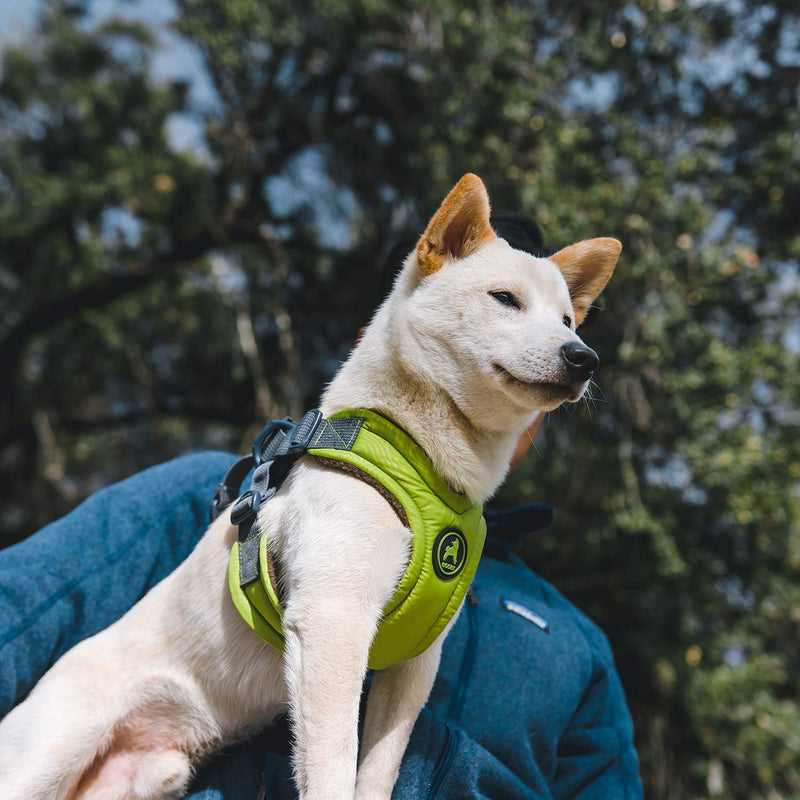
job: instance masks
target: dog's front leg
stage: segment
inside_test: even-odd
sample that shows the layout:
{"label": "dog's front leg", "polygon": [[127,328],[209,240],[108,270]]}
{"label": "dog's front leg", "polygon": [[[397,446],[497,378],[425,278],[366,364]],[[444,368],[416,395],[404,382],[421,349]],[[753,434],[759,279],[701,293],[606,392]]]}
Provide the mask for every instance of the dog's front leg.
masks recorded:
{"label": "dog's front leg", "polygon": [[303,602],[287,609],[283,621],[286,642],[285,668],[295,746],[294,753],[295,778],[302,800],[350,800],[354,796],[358,745],[358,714],[363,681],[367,667],[369,646],[376,630],[381,608],[379,604],[367,611],[363,602],[350,601],[336,591],[314,603]]}
{"label": "dog's front leg", "polygon": [[415,722],[431,691],[437,673],[444,637],[444,632],[429,648],[416,657],[374,674],[368,698],[361,755],[357,778],[356,800],[390,800],[405,749]]}

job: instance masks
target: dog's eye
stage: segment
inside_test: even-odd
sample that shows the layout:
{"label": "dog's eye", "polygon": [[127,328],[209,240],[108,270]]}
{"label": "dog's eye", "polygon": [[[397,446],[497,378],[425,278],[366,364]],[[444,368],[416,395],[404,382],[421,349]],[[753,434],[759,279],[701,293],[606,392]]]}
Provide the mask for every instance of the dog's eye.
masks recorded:
{"label": "dog's eye", "polygon": [[563,319],[563,323],[566,327],[571,328],[572,324],[572,320],[568,315],[564,315]]}
{"label": "dog's eye", "polygon": [[512,293],[505,291],[498,291],[496,292],[489,292],[490,295],[504,305],[518,309],[521,307],[516,297]]}

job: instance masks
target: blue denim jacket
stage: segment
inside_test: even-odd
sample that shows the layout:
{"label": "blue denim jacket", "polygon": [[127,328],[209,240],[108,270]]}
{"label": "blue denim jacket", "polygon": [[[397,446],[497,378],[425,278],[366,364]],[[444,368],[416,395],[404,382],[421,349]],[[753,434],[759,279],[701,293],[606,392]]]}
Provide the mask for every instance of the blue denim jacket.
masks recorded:
{"label": "blue denim jacket", "polygon": [[[504,561],[483,558],[467,604],[446,641],[440,670],[430,698],[415,726],[393,795],[396,800],[439,798],[581,798],[585,800],[631,800],[642,797],[631,720],[607,640],[599,629],[556,591],[512,556]],[[208,501],[234,457],[224,453],[199,453],[164,464],[96,493],[70,514],[17,545],[0,553],[0,717],[22,700],[45,671],[72,645],[110,625],[187,556],[206,528]],[[278,722],[252,739],[220,754],[198,772],[188,796],[194,800],[255,800],[263,790],[267,798],[293,798],[286,722]]]}

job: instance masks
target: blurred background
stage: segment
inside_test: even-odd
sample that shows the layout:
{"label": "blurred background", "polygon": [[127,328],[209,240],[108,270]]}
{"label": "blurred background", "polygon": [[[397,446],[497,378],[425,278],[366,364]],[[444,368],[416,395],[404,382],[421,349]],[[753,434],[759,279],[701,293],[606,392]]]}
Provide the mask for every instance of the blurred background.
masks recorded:
{"label": "blurred background", "polygon": [[163,0],[78,2],[1,0],[0,13],[0,542],[8,546],[65,512],[103,485],[179,454],[210,447],[243,452],[264,420],[311,407],[377,302],[379,261],[393,239],[421,229],[447,191],[466,170],[484,177],[495,207],[535,215],[551,250],[583,238],[611,234],[625,243],[621,262],[584,339],[602,355],[594,402],[551,414],[531,454],[494,502],[553,501],[557,523],[523,541],[525,560],[603,626],[611,639],[636,726],[648,798],[787,798],[800,796],[800,241],[800,11],[795,0],[755,3],[738,0],[598,0],[506,2],[491,0]]}

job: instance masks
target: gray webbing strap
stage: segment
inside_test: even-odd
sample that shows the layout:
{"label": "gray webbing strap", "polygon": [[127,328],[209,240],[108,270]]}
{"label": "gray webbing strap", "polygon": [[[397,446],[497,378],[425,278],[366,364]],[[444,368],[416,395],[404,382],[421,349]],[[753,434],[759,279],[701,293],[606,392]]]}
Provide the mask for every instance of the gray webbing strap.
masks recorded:
{"label": "gray webbing strap", "polygon": [[248,505],[246,517],[239,523],[239,581],[242,588],[257,580],[259,576],[259,555],[261,532],[258,522],[258,511],[261,505],[272,497],[277,491],[277,486],[270,486],[270,469],[274,462],[270,461],[256,468],[253,474],[250,490],[242,495],[237,502],[249,496],[253,499],[244,505]]}
{"label": "gray webbing strap", "polygon": [[297,424],[287,418],[269,423],[259,434],[254,442],[253,456],[238,462],[220,486],[215,502],[217,513],[222,504],[221,488],[232,492],[233,479],[238,478],[237,486],[241,483],[245,461],[256,464],[250,489],[239,496],[231,511],[231,521],[239,527],[239,571],[240,585],[244,587],[259,579],[259,556],[261,533],[257,520],[258,511],[261,505],[274,496],[294,462],[309,449],[351,450],[364,421],[363,417],[324,419],[319,411],[313,410],[305,413]]}
{"label": "gray webbing strap", "polygon": [[323,419],[319,425],[309,445],[309,449],[331,449],[347,451],[351,450],[357,436],[364,422],[364,418],[358,417],[348,417],[344,418]]}

